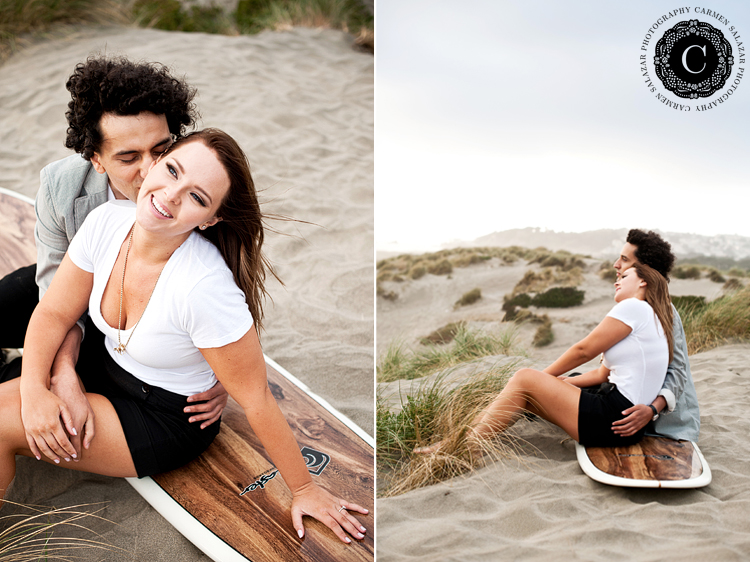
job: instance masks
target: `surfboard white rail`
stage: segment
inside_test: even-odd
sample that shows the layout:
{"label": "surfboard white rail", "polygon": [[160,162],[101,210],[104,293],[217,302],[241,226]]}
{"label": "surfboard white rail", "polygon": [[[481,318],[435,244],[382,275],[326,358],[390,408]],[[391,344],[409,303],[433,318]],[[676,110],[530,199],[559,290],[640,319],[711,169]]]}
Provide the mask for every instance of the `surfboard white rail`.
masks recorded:
{"label": "surfboard white rail", "polygon": [[587,454],[586,447],[576,442],[575,446],[577,459],[581,468],[587,476],[596,481],[604,484],[621,487],[644,488],[659,488],[688,489],[704,487],[710,484],[712,480],[712,474],[709,466],[696,443],[690,442],[699,458],[702,466],[701,474],[691,478],[680,480],[659,480],[633,479],[612,475],[601,470],[594,465]]}
{"label": "surfboard white rail", "polygon": [[4,194],[16,198],[32,205],[33,206],[35,202],[34,199],[27,196],[19,192],[14,191],[6,188],[0,187],[0,194]]}

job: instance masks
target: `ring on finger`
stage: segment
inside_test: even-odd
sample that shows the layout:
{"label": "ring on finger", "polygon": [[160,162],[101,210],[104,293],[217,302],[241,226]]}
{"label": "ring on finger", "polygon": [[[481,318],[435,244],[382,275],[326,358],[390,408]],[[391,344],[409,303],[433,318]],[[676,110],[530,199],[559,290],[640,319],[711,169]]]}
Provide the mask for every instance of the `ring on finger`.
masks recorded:
{"label": "ring on finger", "polygon": [[346,510],[345,506],[341,506],[338,511],[339,513],[343,510]]}

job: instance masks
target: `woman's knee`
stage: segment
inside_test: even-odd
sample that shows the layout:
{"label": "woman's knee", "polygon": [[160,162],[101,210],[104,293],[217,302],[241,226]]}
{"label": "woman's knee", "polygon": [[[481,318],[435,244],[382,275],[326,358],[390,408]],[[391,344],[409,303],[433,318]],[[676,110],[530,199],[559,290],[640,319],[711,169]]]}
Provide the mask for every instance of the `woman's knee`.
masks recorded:
{"label": "woman's knee", "polygon": [[517,384],[526,387],[530,383],[538,380],[539,376],[544,374],[539,371],[529,368],[519,369],[512,377],[510,381],[514,381],[516,385]]}

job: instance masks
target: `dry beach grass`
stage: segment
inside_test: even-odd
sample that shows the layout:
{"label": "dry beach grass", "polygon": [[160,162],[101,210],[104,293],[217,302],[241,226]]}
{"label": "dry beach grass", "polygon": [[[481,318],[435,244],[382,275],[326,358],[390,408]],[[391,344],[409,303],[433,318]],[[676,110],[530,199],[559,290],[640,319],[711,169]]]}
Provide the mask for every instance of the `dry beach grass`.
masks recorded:
{"label": "dry beach grass", "polygon": [[[525,323],[517,326],[520,347],[527,349],[527,357],[490,356],[409,380],[392,372],[388,382],[378,382],[378,440],[391,448],[379,451],[388,462],[379,462],[378,561],[477,560],[517,559],[541,561],[561,557],[584,560],[662,560],[676,556],[685,560],[742,560],[750,556],[750,541],[745,514],[750,507],[750,455],[747,441],[750,428],[745,413],[750,407],[750,331],[747,320],[750,309],[750,288],[746,288],[746,271],[740,271],[722,272],[723,282],[707,268],[700,268],[698,278],[674,278],[670,285],[671,294],[686,297],[680,307],[691,347],[691,366],[701,408],[702,431],[699,446],[713,470],[713,484],[703,489],[678,491],[613,488],[593,482],[579,468],[571,440],[560,429],[541,420],[522,419],[508,432],[511,448],[449,472],[429,464],[449,462],[412,458],[414,443],[435,440],[432,427],[425,428],[425,411],[435,397],[449,396],[473,375],[487,371],[494,364],[543,368],[598,324],[613,304],[612,280],[606,278],[611,265],[579,256],[580,279],[576,287],[586,293],[581,304],[570,308],[528,307],[528,314],[548,316],[555,339],[546,347],[533,347],[537,324]],[[391,299],[378,298],[378,364],[385,365],[389,341],[398,341],[403,351],[417,356],[430,350],[419,342],[433,331],[451,324],[486,333],[503,329],[504,304],[523,279],[545,278],[542,265],[527,258],[505,261],[499,248],[497,254],[441,276],[426,273],[418,278],[380,279],[380,290],[394,295]],[[465,433],[466,418],[457,417],[448,429],[438,430],[452,442]],[[477,286],[483,297],[469,306],[454,307],[457,298]],[[426,256],[399,256],[394,261],[405,266],[427,260]],[[430,409],[445,420],[452,418],[444,401]],[[389,261],[380,261],[381,273]]]}

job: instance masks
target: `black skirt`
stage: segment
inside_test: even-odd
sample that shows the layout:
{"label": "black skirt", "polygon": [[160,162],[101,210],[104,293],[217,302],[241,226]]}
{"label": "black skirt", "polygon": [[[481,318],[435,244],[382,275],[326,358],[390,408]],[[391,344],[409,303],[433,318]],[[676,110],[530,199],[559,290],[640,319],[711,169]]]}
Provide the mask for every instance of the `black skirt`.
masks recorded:
{"label": "black skirt", "polygon": [[579,441],[582,445],[600,447],[627,446],[639,442],[643,437],[646,431],[646,426],[632,436],[624,437],[615,434],[611,428],[613,422],[624,418],[622,412],[633,406],[632,402],[622,395],[614,384],[607,382],[598,387],[589,389],[583,388],[580,396],[579,405],[578,421]]}
{"label": "black skirt", "polygon": [[77,369],[87,391],[103,395],[112,403],[120,420],[137,473],[138,477],[148,476],[178,468],[198,456],[208,447],[219,432],[220,421],[215,422],[204,429],[200,428],[201,422],[189,423],[190,415],[183,412],[183,408],[188,405],[187,397],[145,383],[126,371],[114,361],[104,347],[104,336],[89,320],[86,327],[86,332]]}

